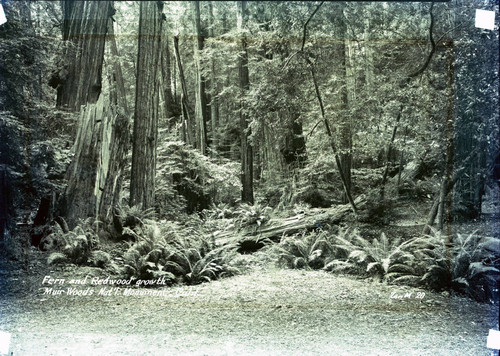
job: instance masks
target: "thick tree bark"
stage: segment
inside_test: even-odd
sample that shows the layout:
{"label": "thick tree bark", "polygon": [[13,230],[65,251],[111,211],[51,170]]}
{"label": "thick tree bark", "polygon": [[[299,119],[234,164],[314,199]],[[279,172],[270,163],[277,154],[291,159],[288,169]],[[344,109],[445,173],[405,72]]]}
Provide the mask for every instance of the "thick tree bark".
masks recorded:
{"label": "thick tree bark", "polygon": [[195,113],[198,131],[198,142],[200,151],[203,155],[207,155],[207,121],[209,121],[209,114],[207,102],[206,87],[206,80],[202,72],[201,53],[204,47],[205,34],[201,26],[200,11],[200,1],[194,1],[195,18],[194,18],[197,41],[196,43],[195,54],[197,70],[196,108]]}
{"label": "thick tree bark", "polygon": [[126,159],[130,144],[130,112],[128,107],[123,75],[121,66],[119,54],[113,29],[113,23],[110,21],[108,32],[108,43],[113,61],[111,72],[109,75],[110,83],[110,102],[114,111],[106,117],[103,132],[103,146],[100,159],[101,165],[97,185],[99,189],[102,193],[98,202],[98,216],[101,221],[106,221],[110,219],[111,214],[111,209],[119,203],[120,194],[123,177],[123,171],[127,160]]}
{"label": "thick tree bark", "polygon": [[98,174],[102,140],[103,120],[110,114],[108,110],[109,105],[105,104],[104,98],[101,96],[97,103],[85,106],[80,113],[78,129],[75,142],[75,155],[66,173],[68,183],[64,193],[61,197],[59,203],[59,212],[66,220],[71,229],[78,223],[78,219],[83,219],[97,216],[97,195],[100,193],[96,184]]}
{"label": "thick tree bark", "polygon": [[248,126],[249,117],[246,113],[246,103],[244,98],[250,86],[249,79],[247,40],[246,35],[244,31],[247,17],[246,10],[246,1],[240,1],[238,8],[238,25],[241,35],[241,40],[240,44],[241,48],[239,56],[239,82],[242,98],[240,102],[240,126],[241,148],[241,164],[242,202],[253,204],[254,200],[253,191],[253,148],[249,140],[251,132]]}
{"label": "thick tree bark", "polygon": [[194,146],[195,146],[195,141],[193,137],[194,133],[194,127],[191,117],[189,108],[189,104],[186,84],[179,48],[179,40],[176,35],[174,38],[174,49],[176,58],[177,66],[179,73],[179,79],[181,87],[181,108],[183,120],[183,141]]}
{"label": "thick tree bark", "polygon": [[162,68],[162,81],[163,87],[162,87],[164,102],[164,109],[166,117],[169,118],[175,115],[173,95],[172,92],[172,81],[170,53],[169,40],[167,36],[167,32],[165,30],[162,41],[163,44],[162,49],[161,70]]}
{"label": "thick tree bark", "polygon": [[154,201],[156,162],[156,154],[158,127],[159,86],[162,16],[163,3],[159,1],[140,2],[140,13],[137,69],[136,92],[133,137],[132,161],[130,191],[130,206],[139,205],[144,209],[152,208]]}
{"label": "thick tree bark", "polygon": [[113,9],[112,2],[64,1],[64,12],[69,15],[63,29],[63,35],[69,42],[65,55],[67,76],[58,87],[57,105],[71,110],[78,111],[81,105],[89,104],[81,111],[75,143],[75,155],[66,173],[68,184],[59,202],[59,213],[65,217],[70,227],[76,226],[78,219],[97,216],[97,198],[100,192],[96,183],[100,166],[100,160],[102,140],[103,120],[109,115],[109,108],[104,99],[100,98],[101,78],[105,44],[105,39]]}
{"label": "thick tree bark", "polygon": [[63,108],[74,111],[78,111],[81,105],[97,102],[101,91],[101,85],[102,65],[104,56],[105,38],[112,9],[112,1],[82,1],[64,0],[63,8],[64,19],[63,24],[63,39],[67,41],[67,46],[65,52],[64,67],[54,74],[51,80],[51,85],[57,88],[57,106]]}

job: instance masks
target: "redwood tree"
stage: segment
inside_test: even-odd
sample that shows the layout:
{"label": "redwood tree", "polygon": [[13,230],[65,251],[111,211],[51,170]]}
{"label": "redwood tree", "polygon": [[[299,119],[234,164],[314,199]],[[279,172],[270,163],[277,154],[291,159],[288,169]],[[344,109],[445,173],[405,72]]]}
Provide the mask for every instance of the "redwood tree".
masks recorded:
{"label": "redwood tree", "polygon": [[[74,2],[68,0],[63,3],[63,9],[66,16],[63,29],[63,38],[70,42],[67,46],[65,54],[65,66],[51,78],[51,85],[57,84],[57,105],[77,112],[81,105],[97,103],[101,92],[101,78],[107,29],[113,10],[111,1],[96,2],[92,1],[78,1]],[[75,155],[66,173],[67,186],[59,202],[59,213],[66,218],[70,227],[74,226],[78,219],[96,215],[97,201],[96,184],[99,168],[99,157],[101,153],[103,118],[107,117],[107,108],[102,98],[97,106],[89,105],[81,112],[79,120],[75,148]]]}
{"label": "redwood tree", "polygon": [[201,25],[200,6],[199,1],[193,1],[195,13],[194,19],[197,41],[195,51],[196,55],[197,77],[196,104],[196,111],[195,109],[198,132],[197,137],[200,150],[202,154],[206,155],[207,143],[207,122],[209,119],[206,90],[206,81],[205,77],[202,73],[201,63],[202,61],[201,56],[204,46],[205,35]]}
{"label": "redwood tree", "polygon": [[162,15],[163,5],[162,1],[147,1],[140,3],[140,12],[137,69],[135,109],[134,116],[132,160],[130,191],[130,205],[141,205],[143,209],[152,208],[154,201],[158,118],[161,41]]}
{"label": "redwood tree", "polygon": [[62,2],[64,19],[62,28],[63,38],[66,42],[63,65],[53,75],[50,81],[50,85],[57,89],[57,106],[74,111],[78,111],[81,105],[97,102],[102,88],[101,79],[105,45],[105,37],[108,27],[108,21],[112,15],[112,1],[80,1],[66,0]]}
{"label": "redwood tree", "polygon": [[254,202],[253,191],[253,149],[252,145],[249,141],[249,137],[251,133],[248,123],[249,119],[246,110],[244,97],[249,88],[249,78],[247,40],[245,32],[245,27],[247,18],[246,7],[246,1],[240,1],[238,4],[238,25],[241,33],[239,61],[238,65],[239,69],[239,82],[242,98],[240,102],[240,124],[241,146],[241,160],[242,166],[241,171],[242,193],[242,201],[251,204]]}

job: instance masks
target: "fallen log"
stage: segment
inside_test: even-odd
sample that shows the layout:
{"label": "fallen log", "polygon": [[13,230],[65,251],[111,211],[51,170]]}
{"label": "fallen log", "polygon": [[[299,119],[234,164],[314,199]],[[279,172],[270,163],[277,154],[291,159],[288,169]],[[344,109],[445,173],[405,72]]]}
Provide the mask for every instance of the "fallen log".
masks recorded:
{"label": "fallen log", "polygon": [[[264,246],[267,241],[279,242],[283,236],[290,235],[304,231],[309,231],[320,228],[327,225],[335,225],[340,223],[352,214],[352,209],[350,204],[345,204],[326,209],[311,209],[306,213],[302,213],[291,217],[279,219],[271,219],[267,222],[259,226],[257,225],[246,226],[239,229],[235,228],[221,232],[213,234],[216,245],[221,246],[229,244],[235,244],[239,247],[240,252],[253,252]],[[364,196],[360,196],[355,201],[356,206],[362,208],[366,201]]]}

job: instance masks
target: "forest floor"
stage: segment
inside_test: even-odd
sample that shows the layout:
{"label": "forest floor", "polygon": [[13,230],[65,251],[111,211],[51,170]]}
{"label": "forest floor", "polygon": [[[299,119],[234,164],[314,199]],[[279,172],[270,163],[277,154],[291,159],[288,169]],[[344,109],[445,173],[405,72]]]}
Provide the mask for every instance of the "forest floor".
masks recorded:
{"label": "forest floor", "polygon": [[[459,296],[400,286],[392,286],[372,281],[314,271],[276,269],[271,265],[258,265],[245,274],[200,285],[153,288],[122,287],[111,291],[111,295],[103,295],[102,291],[109,291],[111,286],[90,284],[93,277],[106,278],[106,272],[96,268],[69,266],[63,267],[45,266],[45,253],[32,249],[29,273],[19,263],[0,259],[0,332],[11,333],[10,355],[298,355],[490,355],[492,350],[485,348],[489,329],[498,328],[498,307],[490,304],[481,304]],[[46,288],[65,291],[72,286],[85,295],[46,295]],[[44,277],[49,275],[53,278],[65,279],[64,284],[44,284]],[[124,295],[136,291],[164,293],[160,295]],[[72,279],[84,280],[87,275],[86,285],[70,284]]]}

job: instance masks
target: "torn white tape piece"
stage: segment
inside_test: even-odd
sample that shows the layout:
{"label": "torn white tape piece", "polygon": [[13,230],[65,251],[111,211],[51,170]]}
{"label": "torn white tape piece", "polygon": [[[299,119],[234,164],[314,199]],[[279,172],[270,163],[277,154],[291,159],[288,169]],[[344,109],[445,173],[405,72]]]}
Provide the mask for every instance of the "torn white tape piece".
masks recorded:
{"label": "torn white tape piece", "polygon": [[11,336],[11,334],[6,332],[0,331],[0,355],[8,355],[9,351],[10,342]]}
{"label": "torn white tape piece", "polygon": [[491,30],[494,30],[495,20],[495,13],[494,11],[482,10],[476,9],[475,20],[475,27],[480,28]]}
{"label": "torn white tape piece", "polygon": [[7,22],[7,21],[4,11],[3,7],[0,3],[0,25],[1,25]]}
{"label": "torn white tape piece", "polygon": [[494,349],[500,349],[500,331],[491,329],[489,330],[489,334],[487,338],[487,348]]}

